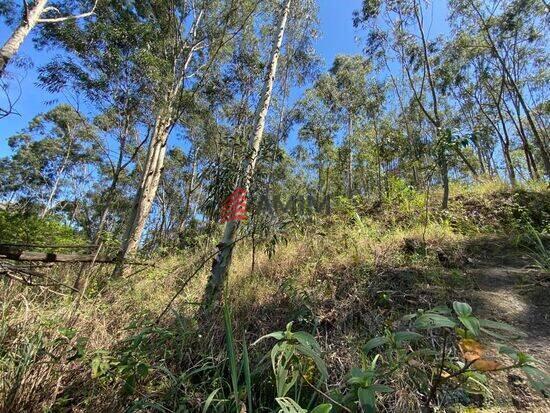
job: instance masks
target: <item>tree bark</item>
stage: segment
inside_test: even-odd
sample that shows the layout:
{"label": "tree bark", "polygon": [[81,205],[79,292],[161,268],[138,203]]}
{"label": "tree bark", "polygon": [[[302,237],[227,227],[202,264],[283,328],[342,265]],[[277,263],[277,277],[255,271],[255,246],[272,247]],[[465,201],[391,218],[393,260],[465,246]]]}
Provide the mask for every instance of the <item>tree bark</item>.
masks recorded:
{"label": "tree bark", "polygon": [[[249,156],[243,160],[244,174],[240,180],[241,187],[245,190],[248,197],[262,140],[267,116],[270,104],[277,71],[277,67],[291,4],[291,0],[286,0],[284,8],[281,13],[278,28],[278,32],[274,40],[266,78],[256,112],[253,132],[249,141]],[[226,223],[222,240],[218,245],[218,252],[213,262],[212,269],[205,291],[202,310],[206,311],[220,295],[231,263],[231,259],[236,237],[239,221],[231,221]]]}
{"label": "tree bark", "polygon": [[20,24],[0,50],[0,77],[3,76],[6,67],[9,62],[18,51],[20,47],[30,32],[37,24],[49,0],[37,0],[33,8],[27,11]]}
{"label": "tree bark", "polygon": [[123,263],[127,256],[136,252],[157,191],[164,164],[167,140],[172,122],[171,112],[171,108],[164,110],[157,116],[153,133],[149,145],[141,181],[139,188],[134,198],[134,205],[128,219],[127,227],[117,259],[117,265],[114,271],[113,275],[118,276],[122,275]]}
{"label": "tree bark", "polygon": [[181,236],[182,237],[185,230],[185,227],[191,215],[191,207],[192,195],[194,190],[196,175],[197,164],[198,152],[199,149],[197,145],[192,151],[192,166],[191,175],[188,184],[187,192],[186,201],[181,220],[180,224],[178,228],[178,233],[181,240]]}

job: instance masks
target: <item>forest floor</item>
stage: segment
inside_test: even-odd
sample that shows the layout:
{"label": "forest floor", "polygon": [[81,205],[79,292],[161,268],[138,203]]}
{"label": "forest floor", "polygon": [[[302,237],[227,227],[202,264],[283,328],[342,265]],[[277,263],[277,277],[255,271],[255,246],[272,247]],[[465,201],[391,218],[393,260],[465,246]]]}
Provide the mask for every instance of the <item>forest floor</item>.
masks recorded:
{"label": "forest floor", "polygon": [[[481,318],[498,319],[520,328],[527,336],[514,342],[515,347],[539,360],[547,368],[550,364],[550,272],[544,271],[533,265],[533,259],[526,251],[511,247],[507,240],[496,238],[483,238],[472,243],[468,249],[475,253],[464,270],[476,287],[464,294]],[[495,374],[495,380],[492,384],[496,403],[500,407],[482,411],[501,412],[550,412],[550,401],[543,398],[531,389],[525,379],[513,372],[500,372]]]}

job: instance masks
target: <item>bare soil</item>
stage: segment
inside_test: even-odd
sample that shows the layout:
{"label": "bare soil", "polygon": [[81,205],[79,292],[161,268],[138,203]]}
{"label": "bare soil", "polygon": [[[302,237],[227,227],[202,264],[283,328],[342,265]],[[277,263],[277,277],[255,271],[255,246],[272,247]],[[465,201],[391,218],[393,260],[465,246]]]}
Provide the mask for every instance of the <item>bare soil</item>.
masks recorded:
{"label": "bare soil", "polygon": [[[527,334],[525,338],[506,343],[534,357],[541,362],[544,371],[549,372],[550,360],[550,272],[541,270],[533,265],[533,257],[526,253],[493,241],[478,248],[465,271],[476,287],[467,294],[478,317],[502,321],[514,325]],[[496,373],[493,407],[482,411],[499,412],[550,412],[550,401],[532,389],[523,375],[516,371]]]}

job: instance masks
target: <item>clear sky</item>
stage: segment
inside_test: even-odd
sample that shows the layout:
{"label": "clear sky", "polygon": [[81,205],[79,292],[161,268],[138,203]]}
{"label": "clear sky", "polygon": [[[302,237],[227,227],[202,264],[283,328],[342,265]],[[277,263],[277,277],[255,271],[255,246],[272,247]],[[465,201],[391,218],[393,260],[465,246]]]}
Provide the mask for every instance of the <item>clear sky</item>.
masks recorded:
{"label": "clear sky", "polygon": [[[38,51],[34,49],[32,41],[28,38],[20,50],[18,57],[26,61],[31,61],[34,66],[28,69],[22,69],[11,67],[11,69],[20,80],[21,88],[21,96],[16,105],[17,114],[8,117],[0,120],[0,156],[4,156],[8,153],[7,138],[25,127],[32,118],[38,114],[47,111],[59,103],[68,102],[75,104],[74,97],[67,95],[53,95],[41,89],[37,84],[38,68],[55,57],[55,51]],[[339,54],[350,54],[361,53],[362,46],[355,41],[356,32],[352,24],[352,12],[360,8],[361,0],[318,0],[320,8],[321,36],[316,42],[317,53],[324,59],[326,68],[330,67],[335,56]],[[6,27],[4,23],[0,23],[0,42],[3,44],[11,32],[11,28]],[[5,100],[0,95],[0,104],[4,106]],[[441,0],[435,0],[435,3],[447,3]],[[18,90],[12,90],[12,95],[16,95]],[[436,17],[435,22],[441,24]],[[295,91],[294,96],[299,92]]]}

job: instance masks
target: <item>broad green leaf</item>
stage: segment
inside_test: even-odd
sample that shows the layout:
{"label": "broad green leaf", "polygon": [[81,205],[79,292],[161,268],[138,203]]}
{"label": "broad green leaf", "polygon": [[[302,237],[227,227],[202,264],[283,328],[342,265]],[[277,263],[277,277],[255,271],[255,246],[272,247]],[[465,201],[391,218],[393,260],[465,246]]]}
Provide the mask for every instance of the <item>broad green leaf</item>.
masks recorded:
{"label": "broad green leaf", "polygon": [[499,348],[499,352],[500,354],[504,354],[516,361],[518,360],[518,351],[510,347],[504,345]]}
{"label": "broad green leaf", "polygon": [[513,326],[506,323],[489,320],[482,319],[479,320],[481,329],[484,332],[490,335],[503,337],[496,333],[490,330],[496,330],[506,332],[508,336],[517,337],[524,337],[527,335],[518,329]]}
{"label": "broad green leaf", "polygon": [[478,319],[472,316],[459,316],[458,318],[465,328],[477,338],[480,334],[480,323]]}
{"label": "broad green leaf", "polygon": [[370,352],[373,349],[381,346],[388,343],[389,342],[389,338],[385,336],[380,336],[382,337],[376,337],[368,341],[363,348],[363,351],[366,353]]}
{"label": "broad green leaf", "polygon": [[434,313],[442,315],[449,315],[451,314],[451,310],[446,306],[437,306],[429,310],[430,313]]}
{"label": "broad green leaf", "polygon": [[370,388],[358,388],[358,396],[359,402],[362,408],[365,413],[376,413],[376,400],[374,391]]}
{"label": "broad green leaf", "polygon": [[419,329],[428,329],[437,328],[448,327],[452,328],[456,326],[455,322],[447,317],[437,314],[425,313],[417,318],[414,324],[415,327]]}
{"label": "broad green leaf", "polygon": [[424,337],[420,334],[415,332],[405,331],[399,331],[401,332],[396,332],[394,335],[396,343],[399,346],[405,343],[419,340]]}
{"label": "broad green leaf", "polygon": [[550,377],[546,373],[539,369],[533,366],[526,365],[521,367],[521,370],[526,374],[531,386],[544,395],[548,390],[550,386]]}
{"label": "broad green leaf", "polygon": [[328,373],[325,362],[321,358],[319,355],[307,346],[299,345],[295,349],[300,353],[306,356],[311,358],[314,362],[318,370],[321,374],[323,381],[328,378]]}
{"label": "broad green leaf", "polygon": [[416,313],[411,313],[413,314],[408,314],[402,317],[401,319],[404,321],[410,321],[418,316],[418,314]]}
{"label": "broad green leaf", "polygon": [[275,399],[281,408],[279,411],[281,413],[307,413],[307,410],[306,410],[302,408],[292,399],[288,397],[280,397]]}
{"label": "broad green leaf", "polygon": [[312,335],[303,331],[293,332],[293,338],[295,339],[301,344],[305,346],[308,346],[314,350],[315,352],[319,353],[321,352],[321,348],[320,346]]}
{"label": "broad green leaf", "polygon": [[356,384],[360,386],[365,387],[369,385],[372,381],[375,375],[375,371],[365,371],[361,369],[357,368],[352,368],[351,372],[351,376],[348,380],[348,384]]}
{"label": "broad green leaf", "polygon": [[453,308],[455,312],[458,316],[465,317],[469,317],[472,313],[472,309],[470,305],[466,303],[455,301],[453,303]]}
{"label": "broad green leaf", "polygon": [[375,392],[382,393],[390,393],[394,391],[395,390],[391,387],[386,385],[378,384],[374,384],[368,387]]}
{"label": "broad green leaf", "polygon": [[284,332],[281,331],[277,331],[263,336],[259,338],[253,343],[252,342],[252,346],[256,345],[259,342],[267,338],[274,338],[278,340],[282,340],[285,336],[284,337]]}
{"label": "broad green leaf", "polygon": [[332,405],[330,404],[321,404],[313,409],[310,413],[330,413],[332,410]]}

